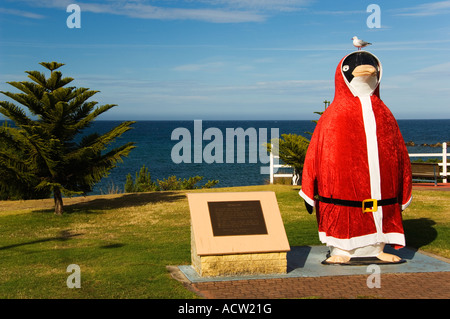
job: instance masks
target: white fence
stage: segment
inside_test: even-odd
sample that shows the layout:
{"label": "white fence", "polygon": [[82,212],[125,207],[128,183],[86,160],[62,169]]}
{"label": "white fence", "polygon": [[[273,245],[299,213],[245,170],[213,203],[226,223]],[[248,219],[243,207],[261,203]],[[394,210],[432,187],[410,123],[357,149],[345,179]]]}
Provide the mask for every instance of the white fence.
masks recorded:
{"label": "white fence", "polygon": [[449,155],[447,152],[447,144],[445,141],[442,145],[442,153],[419,153],[409,154],[410,157],[442,157],[442,162],[438,164],[438,165],[443,167],[442,172],[441,174],[440,174],[443,179],[443,183],[447,183],[448,169],[447,167],[450,163],[448,163],[447,158]]}
{"label": "white fence", "polygon": [[[442,145],[442,153],[417,153],[409,154],[410,157],[442,157],[442,162],[437,165],[444,167],[441,174],[440,174],[443,179],[443,183],[447,183],[448,169],[447,167],[450,163],[446,160],[449,155],[447,151],[447,144],[445,141]],[[276,174],[274,169],[283,168],[288,168],[292,166],[279,164],[278,163],[279,156],[273,155],[272,151],[270,154],[270,183],[273,184],[274,178],[279,177],[293,177],[293,173],[287,174]]]}
{"label": "white fence", "polygon": [[[293,167],[288,165],[279,164],[279,156],[273,154],[272,150],[270,153],[270,184],[273,184],[275,176],[276,177],[293,177],[293,173],[287,174],[276,174],[275,172],[275,168],[278,172],[278,168],[288,168]],[[271,150],[273,149],[273,145],[271,145]]]}

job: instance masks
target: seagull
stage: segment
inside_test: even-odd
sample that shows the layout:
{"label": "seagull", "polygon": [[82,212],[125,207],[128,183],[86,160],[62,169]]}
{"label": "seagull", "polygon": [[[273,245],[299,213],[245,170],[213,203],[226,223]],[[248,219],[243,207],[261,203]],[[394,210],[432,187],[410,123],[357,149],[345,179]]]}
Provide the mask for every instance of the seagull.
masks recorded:
{"label": "seagull", "polygon": [[357,36],[355,36],[351,39],[353,40],[353,45],[359,49],[357,50],[362,50],[360,49],[368,45],[371,45],[371,43],[365,41],[357,38]]}

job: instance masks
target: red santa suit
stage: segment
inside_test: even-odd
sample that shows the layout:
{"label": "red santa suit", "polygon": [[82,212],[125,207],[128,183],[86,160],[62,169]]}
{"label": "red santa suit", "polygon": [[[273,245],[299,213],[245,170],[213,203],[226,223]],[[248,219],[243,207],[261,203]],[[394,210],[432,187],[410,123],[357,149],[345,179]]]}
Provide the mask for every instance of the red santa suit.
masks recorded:
{"label": "red santa suit", "polygon": [[[412,182],[410,161],[404,141],[395,118],[379,97],[379,83],[381,79],[381,64],[375,56],[365,50],[363,54],[369,54],[377,64],[378,76],[369,90],[358,90],[358,84],[352,85],[344,75],[349,66],[342,64],[350,55],[343,58],[337,67],[335,75],[335,96],[333,101],[323,114],[317,124],[308,149],[304,165],[300,195],[308,205],[315,207],[318,224],[319,237],[322,242],[340,251],[353,252],[360,250],[364,251],[365,247],[384,247],[384,243],[396,246],[405,246],[405,241],[401,213],[412,201],[411,188]],[[375,199],[364,205],[370,208],[374,202],[378,204],[376,211],[363,213],[362,202],[368,199]],[[376,255],[377,253],[364,253],[358,256]]]}

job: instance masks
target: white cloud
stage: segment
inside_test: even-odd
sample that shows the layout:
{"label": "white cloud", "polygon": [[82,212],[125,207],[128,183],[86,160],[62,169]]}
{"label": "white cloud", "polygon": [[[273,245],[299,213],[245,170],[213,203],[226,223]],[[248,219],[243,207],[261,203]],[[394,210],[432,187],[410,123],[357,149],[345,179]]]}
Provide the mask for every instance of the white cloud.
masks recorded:
{"label": "white cloud", "polygon": [[253,22],[259,22],[265,20],[265,16],[263,14],[244,11],[223,9],[189,8],[182,8],[160,7],[147,4],[135,3],[126,3],[121,5],[115,6],[100,4],[86,4],[80,3],[80,9],[98,13],[101,12],[127,16],[133,18],[168,20],[196,20],[217,23],[230,23]]}
{"label": "white cloud", "polygon": [[448,78],[450,77],[450,62],[446,62],[440,64],[434,65],[414,71],[411,73],[421,77],[426,76],[431,78],[435,78],[438,76],[444,76]]}
{"label": "white cloud", "polygon": [[368,13],[364,10],[346,10],[348,11],[342,10],[334,10],[336,11],[330,10],[324,10],[320,11],[311,11],[311,13],[315,14],[330,15],[334,15],[338,16],[343,15],[362,14],[366,14]]}
{"label": "white cloud", "polygon": [[65,9],[69,4],[74,3],[78,4],[83,12],[102,13],[126,16],[132,18],[166,20],[193,20],[217,23],[227,23],[260,22],[265,21],[269,16],[278,12],[287,12],[300,10],[310,3],[312,0],[197,0],[171,1],[129,0],[87,1],[61,0],[19,0],[19,2],[25,3],[31,6],[39,7]]}
{"label": "white cloud", "polygon": [[408,99],[416,105],[433,105],[433,114],[440,114],[435,112],[440,108],[443,110],[442,115],[448,114],[448,107],[444,101],[447,101],[450,97],[449,91],[444,83],[449,83],[450,79],[450,62],[446,62],[433,65],[427,67],[396,75],[390,76],[382,87],[386,92],[387,96],[394,101],[399,101],[397,105],[401,105],[402,98]]}
{"label": "white cloud", "polygon": [[101,1],[87,2],[68,0],[42,0],[38,1],[30,0],[19,0],[20,2],[25,3],[33,7],[39,7],[65,9],[69,4],[74,3],[78,4],[83,12],[102,13],[126,16],[132,18],[166,20],[193,20],[217,23],[261,22],[266,20],[270,12],[277,11],[277,12],[298,10],[303,4],[309,2],[304,0],[280,0],[282,1],[270,0],[257,1],[249,0],[239,1],[235,0],[187,1],[151,1],[147,0],[137,1],[118,0],[99,2]]}
{"label": "white cloud", "polygon": [[408,8],[400,9],[396,15],[401,16],[432,16],[446,14],[450,13],[450,0],[445,0],[447,1],[443,1],[427,3],[412,7]]}
{"label": "white cloud", "polygon": [[41,19],[45,18],[45,16],[31,12],[21,10],[2,8],[0,8],[0,13],[4,14],[17,16],[34,19]]}
{"label": "white cloud", "polygon": [[449,49],[448,44],[450,43],[450,39],[441,39],[439,40],[419,40],[405,41],[397,40],[386,42],[378,42],[374,43],[378,50],[388,51],[399,50],[415,50],[413,51],[422,50],[443,50],[448,51]]}
{"label": "white cloud", "polygon": [[262,11],[282,11],[280,12],[296,11],[300,10],[311,3],[311,0],[204,0],[200,2],[206,3],[226,6],[239,9],[248,9]]}
{"label": "white cloud", "polygon": [[210,63],[198,64],[187,64],[178,66],[173,69],[176,71],[203,71],[212,70],[224,67],[225,63],[221,62],[208,62]]}
{"label": "white cloud", "polygon": [[327,80],[284,80],[280,81],[263,81],[239,85],[225,85],[227,84],[208,86],[204,86],[200,89],[206,94],[221,95],[237,94],[239,96],[247,95],[266,96],[266,97],[283,95],[286,96],[295,96],[308,94],[312,92],[330,90],[334,88],[334,82]]}

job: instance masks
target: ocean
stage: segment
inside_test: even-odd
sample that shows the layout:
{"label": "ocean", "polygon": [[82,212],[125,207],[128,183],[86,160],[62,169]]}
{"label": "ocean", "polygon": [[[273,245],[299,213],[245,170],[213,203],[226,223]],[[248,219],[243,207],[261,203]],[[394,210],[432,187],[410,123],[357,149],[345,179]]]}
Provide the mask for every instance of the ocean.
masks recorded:
{"label": "ocean", "polygon": [[[111,170],[109,176],[101,180],[88,195],[104,194],[113,189],[123,192],[127,174],[134,176],[144,164],[148,168],[153,181],[161,180],[170,176],[174,175],[178,178],[187,178],[198,175],[204,178],[198,185],[204,184],[209,180],[220,180],[216,187],[224,187],[258,185],[269,183],[269,174],[261,174],[261,168],[268,167],[268,156],[258,149],[257,145],[269,142],[271,138],[291,133],[302,135],[309,139],[310,135],[306,132],[313,132],[316,123],[308,120],[265,121],[138,121],[133,125],[133,129],[123,134],[111,147],[118,146],[130,141],[135,142],[136,146],[124,160]],[[407,146],[409,153],[442,153],[442,147],[420,146],[424,144],[434,144],[450,141],[450,119],[441,119],[437,120],[397,120],[405,142],[413,141],[417,146]],[[102,134],[117,125],[122,121],[97,121],[88,129]],[[239,143],[232,133],[238,133],[247,133],[258,138],[251,143],[249,137],[245,144]],[[218,148],[211,152],[212,145],[219,146],[221,142],[223,146],[223,152],[217,152]],[[187,145],[191,145],[190,149],[191,155],[187,154]],[[234,139],[234,146],[230,141]],[[240,149],[240,145],[246,148]]]}

